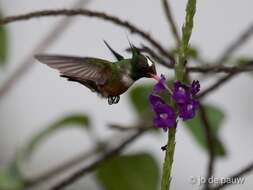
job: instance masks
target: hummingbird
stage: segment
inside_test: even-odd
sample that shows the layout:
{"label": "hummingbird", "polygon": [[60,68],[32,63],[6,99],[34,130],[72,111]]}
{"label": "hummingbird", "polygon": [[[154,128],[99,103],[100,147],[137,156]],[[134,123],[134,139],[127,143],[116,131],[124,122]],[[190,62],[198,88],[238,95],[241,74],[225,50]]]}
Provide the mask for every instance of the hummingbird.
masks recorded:
{"label": "hummingbird", "polygon": [[157,76],[156,69],[154,62],[147,56],[142,54],[139,49],[130,43],[131,51],[133,57],[126,59],[121,55],[111,48],[109,44],[104,40],[104,42],[107,47],[116,59],[116,61],[110,61],[103,59],[91,57],[81,57],[60,55],[40,54],[34,56],[40,62],[47,65],[52,68],[56,69],[60,72],[60,76],[66,78],[70,81],[77,82],[89,88],[92,92],[96,92],[104,98],[108,98],[108,104],[110,105],[118,103],[120,99],[120,95],[127,91],[136,81],[144,77],[159,80],[159,77]]}

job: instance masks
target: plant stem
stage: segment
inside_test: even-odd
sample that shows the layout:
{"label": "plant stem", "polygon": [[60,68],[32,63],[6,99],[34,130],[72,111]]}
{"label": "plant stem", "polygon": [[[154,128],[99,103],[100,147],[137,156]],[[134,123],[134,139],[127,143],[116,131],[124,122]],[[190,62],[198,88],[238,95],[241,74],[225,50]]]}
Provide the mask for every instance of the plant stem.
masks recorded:
{"label": "plant stem", "polygon": [[175,141],[176,127],[174,128],[169,129],[168,134],[168,140],[166,150],[165,158],[163,166],[163,173],[161,185],[161,190],[169,190],[170,186],[171,178],[171,173],[173,161],[175,146]]}
{"label": "plant stem", "polygon": [[177,80],[183,81],[185,72],[185,66],[187,62],[188,51],[189,47],[189,43],[192,32],[193,26],[193,20],[196,10],[196,0],[188,0],[186,8],[186,13],[185,20],[184,24],[182,28],[182,37],[180,45],[179,52],[178,62],[175,67],[176,77]]}
{"label": "plant stem", "polygon": [[[195,14],[196,8],[196,0],[188,0],[186,8],[186,13],[185,20],[184,24],[182,28],[182,38],[180,42],[178,61],[175,66],[175,76],[177,80],[183,81],[185,73],[185,68],[187,60],[187,56],[188,52],[190,38],[192,33],[193,23],[193,19]],[[174,128],[169,129],[168,134],[168,139],[165,158],[163,166],[163,170],[161,186],[161,190],[169,190],[170,188],[171,177],[171,173],[173,161],[175,146],[175,140],[177,123]]]}

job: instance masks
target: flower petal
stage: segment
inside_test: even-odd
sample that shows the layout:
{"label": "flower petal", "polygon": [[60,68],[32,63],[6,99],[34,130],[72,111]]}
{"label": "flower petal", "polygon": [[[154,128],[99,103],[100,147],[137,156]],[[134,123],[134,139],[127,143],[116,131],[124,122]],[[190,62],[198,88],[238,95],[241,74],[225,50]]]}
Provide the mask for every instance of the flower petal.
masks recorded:
{"label": "flower petal", "polygon": [[175,118],[170,118],[168,117],[164,118],[159,116],[161,115],[157,115],[154,119],[154,123],[155,127],[159,128],[163,128],[165,132],[166,131],[167,131],[168,128],[173,128],[175,126],[176,120]]}
{"label": "flower petal", "polygon": [[162,104],[165,104],[165,101],[158,95],[152,94],[149,96],[149,100],[152,106],[155,107]]}
{"label": "flower petal", "polygon": [[166,83],[166,79],[164,75],[162,73],[159,81],[154,87],[154,93],[158,94],[159,93],[167,88],[168,88]]}
{"label": "flower petal", "polygon": [[192,99],[192,95],[190,91],[190,87],[184,84],[179,81],[176,81],[174,84],[174,88],[172,94],[173,99],[179,104],[186,103]]}
{"label": "flower petal", "polygon": [[179,117],[183,119],[184,120],[193,119],[191,118],[195,117],[196,113],[197,108],[198,110],[199,105],[198,101],[197,101],[193,99],[194,100],[192,100],[189,102],[185,104],[179,104]]}
{"label": "flower petal", "polygon": [[161,128],[163,128],[166,132],[167,128],[171,128],[175,126],[176,120],[176,114],[174,110],[170,105],[166,104],[161,104],[154,109],[154,110],[156,113],[156,118],[154,119],[154,123],[156,127]]}
{"label": "flower petal", "polygon": [[162,104],[158,106],[157,106],[155,111],[156,111],[157,114],[161,114],[165,113],[169,116],[168,117],[172,118],[176,117],[174,116],[176,115],[174,110],[170,105],[166,104]]}

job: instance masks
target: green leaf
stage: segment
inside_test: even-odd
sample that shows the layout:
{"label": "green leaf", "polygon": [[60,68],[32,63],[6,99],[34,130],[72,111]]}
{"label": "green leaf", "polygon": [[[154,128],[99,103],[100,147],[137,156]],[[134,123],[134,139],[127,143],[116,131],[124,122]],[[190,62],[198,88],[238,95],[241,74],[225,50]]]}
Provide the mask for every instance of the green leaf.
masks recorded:
{"label": "green leaf", "polygon": [[133,106],[139,115],[144,118],[152,116],[152,112],[150,108],[151,108],[149,103],[148,98],[151,93],[153,89],[153,86],[150,84],[147,85],[137,86],[133,88],[130,92],[130,99]]}
{"label": "green leaf", "polygon": [[7,54],[8,47],[7,46],[7,32],[5,27],[1,26],[0,27],[0,65],[5,63],[6,62]]}
{"label": "green leaf", "polygon": [[19,168],[16,161],[15,160],[10,163],[10,164],[7,168],[1,171],[0,172],[0,189],[3,190],[20,190],[24,189],[25,183],[26,183],[21,174],[19,170]]}
{"label": "green leaf", "polygon": [[21,179],[13,177],[8,171],[4,171],[0,172],[0,189],[3,190],[22,190],[24,187],[24,183]]}
{"label": "green leaf", "polygon": [[38,146],[42,142],[46,140],[47,138],[60,130],[71,127],[80,127],[84,128],[89,129],[89,126],[90,122],[88,116],[81,114],[77,113],[75,114],[68,115],[60,119],[59,119],[52,124],[47,127],[34,136],[32,138],[28,143],[28,144],[25,148],[23,155],[25,155],[25,158],[29,158],[33,152]]}
{"label": "green leaf", "polygon": [[96,172],[96,176],[103,186],[105,190],[153,190],[157,189],[159,181],[159,171],[158,166],[154,158],[150,154],[142,153],[144,154],[139,154],[123,156],[119,156],[115,158],[110,160],[102,165]]}
{"label": "green leaf", "polygon": [[[225,116],[224,114],[219,108],[211,106],[205,106],[206,112],[207,112],[207,116],[210,122],[211,128],[214,138],[215,155],[220,156],[224,156],[226,155],[226,151],[224,146],[222,142],[219,138],[219,132],[223,121]],[[195,118],[186,122],[185,123],[187,127],[191,133],[198,144],[206,150],[207,150],[207,142],[205,134],[204,125],[200,118],[199,113]]]}

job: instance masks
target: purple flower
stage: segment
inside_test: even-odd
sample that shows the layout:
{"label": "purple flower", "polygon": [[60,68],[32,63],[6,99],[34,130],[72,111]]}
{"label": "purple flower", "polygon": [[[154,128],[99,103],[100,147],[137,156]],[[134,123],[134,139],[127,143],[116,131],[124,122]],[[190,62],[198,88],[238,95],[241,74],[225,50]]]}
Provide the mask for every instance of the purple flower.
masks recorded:
{"label": "purple flower", "polygon": [[174,86],[172,92],[169,88],[166,83],[166,79],[164,75],[161,75],[161,77],[157,84],[154,87],[153,93],[149,96],[149,100],[156,115],[154,119],[154,126],[158,128],[163,128],[164,131],[167,131],[167,129],[175,127],[177,116],[177,115],[173,107],[169,105],[163,100],[161,96],[158,95],[161,91],[166,90],[169,92],[176,103],[178,108],[178,116],[184,120],[187,120],[193,118],[196,114],[197,108],[198,110],[199,105],[198,101],[194,99],[194,97],[200,90],[200,86],[199,81],[194,80],[191,85],[186,85],[179,81],[174,82]]}
{"label": "purple flower", "polygon": [[176,81],[174,84],[174,86],[172,94],[173,99],[179,104],[183,104],[186,103],[192,99],[192,96],[190,87],[184,84],[179,81]]}
{"label": "purple flower", "polygon": [[156,118],[155,116],[154,121],[155,127],[159,128],[163,128],[165,132],[169,128],[173,128],[175,126],[176,120],[176,115],[174,109],[170,106],[166,104],[162,104],[158,106],[157,106],[155,110],[156,110]]}
{"label": "purple flower", "polygon": [[194,96],[195,95],[200,91],[200,84],[198,80],[193,80],[193,81],[191,85],[191,92]]}
{"label": "purple flower", "polygon": [[184,120],[192,119],[196,114],[197,108],[198,110],[199,105],[198,101],[197,101],[193,99],[192,100],[188,102],[183,104],[179,104],[179,117],[183,119]]}
{"label": "purple flower", "polygon": [[176,116],[175,112],[173,108],[167,104],[165,102],[161,97],[157,95],[152,94],[149,96],[149,100],[155,113],[156,113],[156,118],[155,116],[154,123],[155,127],[159,128],[163,128],[165,132],[168,128],[171,128],[175,126],[176,120]]}
{"label": "purple flower", "polygon": [[166,104],[164,100],[159,96],[154,94],[152,94],[149,96],[149,100],[151,104],[154,111],[156,112],[156,109],[161,105]]}
{"label": "purple flower", "polygon": [[159,81],[154,87],[154,93],[158,94],[159,93],[164,90],[168,88],[166,84],[166,79],[164,75],[162,74],[161,73],[161,77]]}
{"label": "purple flower", "polygon": [[199,81],[195,81],[195,79],[190,86],[184,84],[179,81],[177,81],[174,83],[174,87],[172,95],[173,99],[175,100],[178,105],[179,109],[179,117],[183,119],[183,120],[187,120],[192,118],[196,115],[196,111],[198,108],[198,101],[194,99],[194,97],[200,90],[200,86]]}

